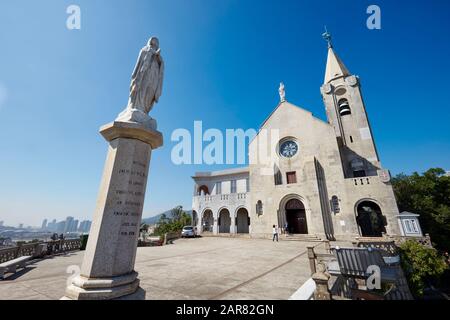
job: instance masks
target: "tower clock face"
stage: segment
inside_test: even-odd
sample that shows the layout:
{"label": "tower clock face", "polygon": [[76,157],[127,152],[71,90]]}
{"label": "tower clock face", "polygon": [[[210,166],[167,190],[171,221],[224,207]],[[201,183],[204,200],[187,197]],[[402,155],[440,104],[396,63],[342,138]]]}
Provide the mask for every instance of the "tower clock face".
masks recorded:
{"label": "tower clock face", "polygon": [[284,141],[280,146],[280,155],[284,156],[282,157],[290,158],[297,154],[298,150],[298,146],[297,143],[291,140],[286,140],[288,141]]}

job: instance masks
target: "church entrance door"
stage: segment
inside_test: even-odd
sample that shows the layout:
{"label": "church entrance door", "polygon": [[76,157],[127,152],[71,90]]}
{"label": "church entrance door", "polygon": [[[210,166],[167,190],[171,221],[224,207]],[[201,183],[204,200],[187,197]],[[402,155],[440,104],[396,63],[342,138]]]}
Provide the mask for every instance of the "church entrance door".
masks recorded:
{"label": "church entrance door", "polygon": [[288,225],[288,229],[289,233],[296,234],[308,234],[307,224],[306,217],[306,212],[305,208],[303,204],[300,200],[296,199],[292,199],[287,202],[285,207],[286,215],[286,220]]}

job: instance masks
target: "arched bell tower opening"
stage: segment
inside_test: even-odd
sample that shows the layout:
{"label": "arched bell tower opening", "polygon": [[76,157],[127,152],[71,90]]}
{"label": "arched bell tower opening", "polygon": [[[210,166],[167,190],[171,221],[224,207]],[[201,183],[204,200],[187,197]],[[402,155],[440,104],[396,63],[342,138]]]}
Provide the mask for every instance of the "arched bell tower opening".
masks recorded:
{"label": "arched bell tower opening", "polygon": [[345,98],[343,98],[338,101],[339,111],[339,113],[341,117],[343,116],[350,115],[351,113],[351,111],[348,100]]}

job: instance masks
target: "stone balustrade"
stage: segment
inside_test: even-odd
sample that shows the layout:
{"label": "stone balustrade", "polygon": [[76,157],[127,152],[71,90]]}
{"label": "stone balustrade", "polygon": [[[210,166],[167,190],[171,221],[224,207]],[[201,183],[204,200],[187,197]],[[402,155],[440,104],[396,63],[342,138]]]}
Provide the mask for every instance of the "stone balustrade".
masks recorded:
{"label": "stone balustrade", "polygon": [[[424,234],[426,235],[422,237],[418,236],[418,237],[407,236],[389,235],[383,234],[382,238],[360,237],[356,238],[357,242],[374,242],[374,243],[378,242],[381,244],[387,245],[385,244],[391,242],[395,243],[395,245],[399,246],[403,243],[408,240],[413,240],[425,246],[432,247],[433,247],[432,244],[431,239],[429,234]],[[387,249],[385,248],[380,248],[383,249]]]}
{"label": "stone balustrade", "polygon": [[68,239],[66,240],[60,240],[44,242],[40,242],[24,244],[14,247],[0,249],[0,263],[6,262],[17,258],[23,256],[31,256],[35,258],[46,255],[51,255],[71,251],[79,250],[81,246],[81,239]]}
{"label": "stone balustrade", "polygon": [[215,203],[217,204],[222,203],[224,204],[242,202],[244,205],[247,198],[248,193],[233,193],[229,194],[207,195],[194,196],[194,204],[196,204],[201,207],[203,206],[207,206],[208,204]]}

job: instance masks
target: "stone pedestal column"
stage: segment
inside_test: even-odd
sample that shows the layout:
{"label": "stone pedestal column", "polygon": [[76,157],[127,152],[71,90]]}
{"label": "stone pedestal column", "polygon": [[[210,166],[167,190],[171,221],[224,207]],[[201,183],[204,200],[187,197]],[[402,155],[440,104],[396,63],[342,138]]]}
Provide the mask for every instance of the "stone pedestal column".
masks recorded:
{"label": "stone pedestal column", "polygon": [[161,146],[163,142],[162,133],[138,123],[117,121],[101,127],[100,132],[109,143],[109,147],[88,242],[83,261],[80,275],[76,276],[66,290],[66,299],[86,300],[101,299],[113,299],[135,293],[139,287],[139,281],[134,269],[137,246],[151,155],[151,151]]}

